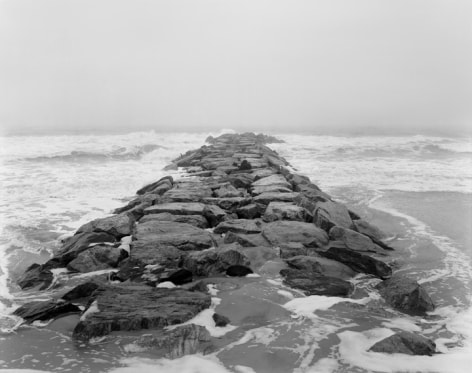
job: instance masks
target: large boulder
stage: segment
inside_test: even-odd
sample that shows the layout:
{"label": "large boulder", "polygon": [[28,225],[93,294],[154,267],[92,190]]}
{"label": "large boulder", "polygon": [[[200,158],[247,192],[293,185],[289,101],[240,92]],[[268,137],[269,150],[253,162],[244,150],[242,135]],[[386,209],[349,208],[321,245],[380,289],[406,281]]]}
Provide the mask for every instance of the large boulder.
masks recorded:
{"label": "large boulder", "polygon": [[421,355],[432,356],[436,351],[436,346],[433,341],[415,333],[405,331],[401,331],[374,344],[369,350],[373,352],[387,353],[389,354],[398,353],[410,355]]}
{"label": "large boulder", "polygon": [[295,256],[285,260],[290,267],[297,269],[314,272],[324,276],[328,276],[343,279],[348,279],[353,277],[356,273],[356,272],[346,265],[337,261],[321,257],[307,256],[299,255],[301,256]]}
{"label": "large boulder", "polygon": [[241,219],[231,220],[222,222],[215,227],[214,233],[218,234],[222,234],[228,232],[248,234],[260,233],[262,230],[262,222],[257,220]]}
{"label": "large boulder", "polygon": [[253,200],[256,203],[264,205],[267,205],[272,202],[293,202],[295,199],[299,194],[294,192],[289,192],[285,193],[279,192],[264,192],[254,197]]}
{"label": "large boulder", "polygon": [[168,202],[170,203],[165,203],[154,205],[145,209],[144,211],[145,215],[150,214],[168,213],[176,215],[202,215],[205,205],[201,203],[195,202]]}
{"label": "large boulder", "polygon": [[166,267],[177,267],[185,253],[177,248],[173,246],[151,241],[139,241],[133,241],[131,245],[130,257],[135,260],[145,264],[143,265],[158,265]]}
{"label": "large boulder", "polygon": [[237,243],[244,247],[268,246],[272,245],[266,240],[262,234],[249,234],[235,233],[230,231],[225,234],[224,243],[226,244],[233,243]]}
{"label": "large boulder", "polygon": [[433,311],[435,307],[431,298],[424,288],[414,280],[408,277],[397,274],[388,279],[376,286],[382,296],[389,305],[402,312],[413,315],[424,315],[428,312]]}
{"label": "large boulder", "polygon": [[77,313],[81,310],[76,306],[68,302],[62,301],[50,300],[45,301],[35,301],[29,302],[23,305],[16,309],[13,313],[15,315],[23,318],[26,322],[30,323],[37,320],[43,321],[52,319],[65,314],[72,313]]}
{"label": "large boulder", "polygon": [[267,223],[263,228],[262,233],[269,243],[275,246],[279,246],[291,242],[299,242],[308,247],[320,247],[328,243],[328,236],[325,231],[317,227],[313,224],[309,223],[293,221],[276,221],[271,223]]}
{"label": "large boulder", "polygon": [[335,241],[339,241],[343,242],[346,247],[352,250],[359,252],[371,252],[373,253],[381,251],[379,247],[368,237],[362,234],[355,231],[337,226],[333,226],[329,231],[329,236],[331,240]]}
{"label": "large boulder", "polygon": [[226,211],[225,211],[220,207],[216,205],[206,205],[203,211],[203,216],[206,218],[212,228],[216,226],[220,223],[228,218],[227,215]]}
{"label": "large boulder", "polygon": [[97,292],[94,302],[89,307],[82,316],[80,321],[76,326],[73,332],[73,338],[81,340],[89,340],[90,338],[103,336],[115,331],[126,331],[161,328],[171,325],[183,323],[189,320],[204,309],[209,307],[211,303],[211,296],[200,292],[193,292],[177,288],[170,289],[136,285],[114,285]]}
{"label": "large boulder", "polygon": [[386,237],[386,234],[377,227],[366,221],[362,219],[356,219],[358,220],[353,220],[354,228],[357,232],[369,237],[374,243],[386,250],[393,250],[393,248],[388,245],[383,241]]}
{"label": "large boulder", "polygon": [[146,334],[141,336],[134,344],[143,350],[147,350],[152,351],[153,356],[160,356],[171,359],[175,359],[185,355],[203,353],[211,347],[211,336],[207,329],[203,326],[192,324],[186,324],[171,330],[166,330],[156,334]]}
{"label": "large boulder", "polygon": [[208,223],[207,219],[203,216],[199,215],[178,215],[172,214],[168,212],[153,214],[146,215],[138,221],[141,223],[144,223],[152,220],[165,221],[173,221],[181,223],[186,223],[194,226],[200,228],[204,229],[208,228]]}
{"label": "large boulder", "polygon": [[106,243],[113,243],[117,241],[115,237],[109,233],[103,232],[86,232],[77,234],[66,240],[61,248],[54,258],[55,259],[65,265],[74,259],[82,252],[88,249],[91,244]]}
{"label": "large boulder", "polygon": [[355,271],[374,275],[383,279],[391,277],[392,273],[391,267],[382,261],[367,255],[342,247],[330,247],[328,250],[319,252],[319,254],[327,258],[343,263]]}
{"label": "large boulder", "polygon": [[284,284],[291,287],[301,290],[307,295],[343,296],[347,296],[351,294],[354,288],[352,284],[347,281],[337,278],[328,276],[324,276],[308,270],[284,269],[279,272],[284,278]]}
{"label": "large boulder", "polygon": [[210,276],[224,273],[230,266],[239,265],[249,266],[250,262],[244,253],[242,253],[238,244],[234,244],[221,248],[215,248],[197,252],[191,253],[184,258],[182,262],[182,266],[190,271],[197,276]]}
{"label": "large boulder", "polygon": [[82,226],[78,229],[77,233],[90,232],[104,232],[109,234],[119,239],[125,236],[129,236],[132,232],[134,224],[134,218],[128,214],[123,213],[100,219],[96,219]]}
{"label": "large boulder", "polygon": [[24,273],[20,277],[17,282],[21,289],[29,289],[36,288],[39,290],[44,290],[48,288],[51,284],[54,277],[51,271],[52,267],[47,265],[41,265],[34,263],[26,269]]}
{"label": "large boulder", "polygon": [[124,259],[128,256],[128,253],[120,248],[108,245],[97,245],[86,250],[80,253],[75,259],[68,263],[67,268],[72,271],[80,272],[84,273],[89,272],[117,267],[120,261]]}
{"label": "large boulder", "polygon": [[350,217],[348,209],[344,205],[331,201],[326,201],[322,202],[319,202],[315,205],[317,206],[314,212],[314,220],[315,224],[328,232],[333,226],[337,226],[347,228],[349,229],[353,227],[353,223]]}
{"label": "large boulder", "polygon": [[138,190],[136,194],[141,195],[148,193],[150,193],[155,189],[162,185],[166,185],[172,187],[173,181],[173,180],[172,176],[166,176],[153,183],[147,185]]}
{"label": "large boulder", "polygon": [[245,206],[240,207],[236,209],[236,213],[240,219],[252,219],[259,218],[263,209],[262,207],[254,203],[252,203]]}
{"label": "large boulder", "polygon": [[285,187],[287,186],[273,185],[263,185],[259,186],[252,187],[251,194],[254,196],[264,193],[279,192],[284,193],[288,193],[294,191],[290,188]]}
{"label": "large boulder", "polygon": [[193,250],[202,250],[213,246],[214,242],[210,233],[204,230],[188,224],[182,223],[163,221],[150,221],[145,223],[137,225],[134,238],[139,241],[156,244],[162,246],[167,246],[174,247],[177,249],[186,251]]}
{"label": "large boulder", "polygon": [[287,188],[291,191],[291,185],[286,179],[283,175],[278,174],[274,174],[266,177],[261,178],[256,181],[255,180],[252,184],[253,187],[268,186],[279,186]]}
{"label": "large boulder", "polygon": [[91,297],[97,289],[98,289],[104,285],[94,281],[88,281],[83,283],[76,286],[72,289],[63,295],[61,298],[67,301],[72,301],[76,302],[83,299],[87,299]]}
{"label": "large boulder", "polygon": [[263,221],[270,222],[278,220],[290,220],[308,222],[312,220],[312,215],[304,208],[296,205],[292,203],[280,202],[270,202],[265,211],[263,217]]}

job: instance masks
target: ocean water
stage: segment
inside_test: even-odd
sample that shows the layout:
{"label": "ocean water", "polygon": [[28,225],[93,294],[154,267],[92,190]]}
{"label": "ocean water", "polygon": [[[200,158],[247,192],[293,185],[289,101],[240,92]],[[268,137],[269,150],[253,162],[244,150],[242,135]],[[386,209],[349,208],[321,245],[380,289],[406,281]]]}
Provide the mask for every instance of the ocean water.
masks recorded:
{"label": "ocean water", "polygon": [[[258,269],[259,276],[216,285],[214,305],[220,313],[229,316],[234,326],[222,332],[211,327],[211,313],[200,314],[194,322],[206,325],[218,335],[214,352],[207,355],[193,355],[173,360],[162,359],[136,350],[133,346],[119,340],[99,341],[92,347],[77,346],[70,340],[70,332],[77,320],[74,315],[49,323],[24,326],[11,313],[18,305],[33,299],[45,299],[54,289],[41,294],[20,291],[14,281],[32,262],[44,262],[58,246],[61,238],[71,234],[83,223],[106,215],[132,197],[138,188],[167,174],[161,169],[180,154],[203,145],[208,133],[197,134],[138,132],[123,135],[10,137],[0,139],[0,345],[0,370],[19,369],[42,371],[99,372],[345,372],[467,372],[472,363],[472,139],[416,136],[412,137],[354,137],[277,135],[287,143],[271,145],[297,169],[324,190],[387,232],[396,251],[393,255],[399,269],[420,281],[432,295],[438,308],[426,318],[411,317],[386,309],[373,287],[379,281],[362,275],[355,277],[356,291],[353,301],[318,296],[302,297],[295,291],[284,287],[270,263]],[[398,330],[411,330],[434,339],[441,353],[433,357],[390,356],[366,352],[372,344]],[[248,301],[258,306],[248,311],[243,307]]]}

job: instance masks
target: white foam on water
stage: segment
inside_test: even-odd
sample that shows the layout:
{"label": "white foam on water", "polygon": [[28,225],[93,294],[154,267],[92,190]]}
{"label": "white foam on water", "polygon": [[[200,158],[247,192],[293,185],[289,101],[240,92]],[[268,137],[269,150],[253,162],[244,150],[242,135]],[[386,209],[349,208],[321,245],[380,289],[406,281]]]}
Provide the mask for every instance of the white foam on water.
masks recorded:
{"label": "white foam on water", "polygon": [[421,327],[418,326],[413,320],[405,318],[395,318],[384,322],[382,322],[382,325],[388,328],[395,328],[411,332],[417,332],[421,331]]}
{"label": "white foam on water", "polygon": [[51,373],[51,371],[40,370],[30,369],[1,369],[0,367],[0,373]]}
{"label": "white foam on water", "polygon": [[160,288],[173,288],[178,287],[175,284],[170,281],[167,281],[160,283],[155,287]]}
{"label": "white foam on water", "polygon": [[167,359],[156,359],[130,358],[124,359],[120,362],[126,366],[112,369],[107,373],[134,373],[138,372],[143,373],[224,373],[234,373],[229,370],[215,357],[211,355],[204,356],[200,354],[195,354],[193,355],[187,355],[173,360]]}
{"label": "white foam on water", "polygon": [[261,344],[266,345],[266,346],[276,339],[276,335],[273,328],[265,327],[261,327],[249,330],[237,341],[230,346],[245,344],[249,342]]}
{"label": "white foam on water", "polygon": [[291,292],[284,290],[278,290],[277,293],[287,298],[292,299],[294,298],[294,296]]}
{"label": "white foam on water", "polygon": [[338,303],[344,302],[348,302],[360,304],[365,304],[369,302],[371,298],[353,299],[348,298],[334,297],[318,295],[312,295],[305,297],[301,298],[297,298],[290,301],[283,305],[283,307],[292,312],[298,317],[317,318],[314,312],[318,310],[326,310]]}
{"label": "white foam on water", "polygon": [[241,365],[238,365],[234,366],[234,368],[237,373],[258,373],[255,370],[249,367]]}
{"label": "white foam on water", "polygon": [[98,305],[97,300],[96,300],[92,302],[92,303],[85,312],[81,315],[80,320],[80,321],[84,321],[89,315],[100,312]]}

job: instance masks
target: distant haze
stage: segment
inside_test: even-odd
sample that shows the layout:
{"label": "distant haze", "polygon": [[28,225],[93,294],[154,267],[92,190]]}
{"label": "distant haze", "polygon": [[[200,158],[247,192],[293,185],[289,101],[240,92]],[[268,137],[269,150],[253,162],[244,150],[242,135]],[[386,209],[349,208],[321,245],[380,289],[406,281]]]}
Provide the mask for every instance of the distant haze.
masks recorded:
{"label": "distant haze", "polygon": [[387,133],[470,134],[472,121],[472,1],[436,0],[164,0],[0,0],[0,129],[5,134],[24,133],[116,132],[147,129],[162,131],[204,131],[225,128],[271,132],[342,133]]}

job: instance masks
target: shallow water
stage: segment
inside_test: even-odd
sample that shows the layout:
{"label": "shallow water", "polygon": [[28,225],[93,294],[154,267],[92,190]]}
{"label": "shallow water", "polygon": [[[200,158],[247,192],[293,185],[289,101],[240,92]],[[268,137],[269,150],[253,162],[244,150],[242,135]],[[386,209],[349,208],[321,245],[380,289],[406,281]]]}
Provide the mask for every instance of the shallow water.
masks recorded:
{"label": "shallow water", "polygon": [[[401,270],[415,277],[431,292],[438,309],[427,318],[408,317],[387,308],[372,287],[379,281],[365,276],[355,277],[356,301],[348,303],[325,297],[301,297],[296,291],[284,287],[277,275],[281,263],[276,261],[256,270],[262,277],[220,281],[216,285],[220,302],[215,311],[229,316],[235,329],[216,339],[213,353],[204,356],[196,355],[174,360],[158,359],[150,353],[136,353],[126,347],[132,339],[110,337],[91,347],[75,345],[69,337],[77,316],[67,317],[43,326],[16,327],[18,320],[8,314],[20,303],[39,297],[36,293],[20,293],[13,280],[32,262],[44,262],[58,245],[58,238],[71,233],[84,222],[106,214],[143,185],[164,175],[162,167],[182,152],[201,146],[207,134],[174,134],[134,133],[129,135],[32,137],[3,139],[0,206],[3,231],[0,241],[0,368],[14,368],[82,372],[108,371],[207,372],[357,372],[376,371],[465,372],[472,362],[472,319],[470,303],[472,284],[471,246],[472,166],[470,141],[466,139],[381,137],[344,138],[340,137],[281,135],[288,143],[272,146],[302,173],[306,174],[324,190],[376,224],[395,239],[390,242],[397,250],[392,256]],[[443,354],[430,358],[418,357],[389,359],[380,354],[364,352],[376,341],[398,329],[417,331],[435,340]],[[250,309],[245,306],[249,301],[258,305]]]}

